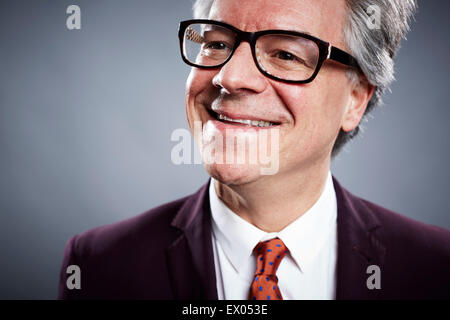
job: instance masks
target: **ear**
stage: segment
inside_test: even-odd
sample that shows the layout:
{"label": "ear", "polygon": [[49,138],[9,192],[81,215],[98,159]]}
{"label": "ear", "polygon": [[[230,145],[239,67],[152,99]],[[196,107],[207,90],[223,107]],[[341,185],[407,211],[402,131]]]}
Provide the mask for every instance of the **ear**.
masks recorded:
{"label": "ear", "polygon": [[344,114],[342,122],[341,127],[343,131],[348,132],[352,130],[357,127],[361,120],[363,116],[369,102],[374,92],[375,87],[369,83],[365,77],[361,77],[359,83],[357,83],[354,81],[350,81],[351,88],[351,92],[349,98],[347,107]]}

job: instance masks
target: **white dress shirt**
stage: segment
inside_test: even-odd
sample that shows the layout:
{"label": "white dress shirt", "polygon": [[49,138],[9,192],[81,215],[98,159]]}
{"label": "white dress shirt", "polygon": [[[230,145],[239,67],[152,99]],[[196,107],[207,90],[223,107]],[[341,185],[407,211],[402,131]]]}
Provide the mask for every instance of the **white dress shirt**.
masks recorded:
{"label": "white dress shirt", "polygon": [[337,202],[330,171],[321,195],[317,201],[310,209],[297,219],[279,232],[267,233],[246,221],[233,212],[218,198],[214,186],[215,180],[211,178],[209,192],[212,217],[212,236],[218,296],[220,300],[244,300],[248,298],[249,290],[256,268],[256,257],[252,250],[259,242],[277,237],[281,239],[290,251],[282,260],[277,271],[278,283],[283,299],[335,299],[337,247]]}

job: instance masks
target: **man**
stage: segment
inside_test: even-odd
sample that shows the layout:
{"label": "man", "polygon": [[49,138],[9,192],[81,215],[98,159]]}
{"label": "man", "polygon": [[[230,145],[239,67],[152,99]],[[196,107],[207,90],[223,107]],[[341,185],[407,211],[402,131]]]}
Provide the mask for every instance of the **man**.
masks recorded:
{"label": "man", "polygon": [[[158,207],[126,221],[94,229],[72,238],[67,244],[61,274],[59,297],[63,299],[106,299],[110,298],[151,299],[366,299],[450,298],[450,232],[409,219],[353,195],[343,188],[330,174],[330,159],[357,131],[362,117],[375,106],[393,78],[393,58],[406,31],[415,6],[414,0],[389,1],[339,0],[286,0],[282,1],[198,0],[194,7],[194,15],[200,19],[181,22],[179,35],[183,60],[192,66],[186,88],[186,107],[187,117],[211,180],[192,195]],[[76,265],[81,269],[81,289],[68,289],[67,266]],[[379,10],[381,20],[378,28],[371,28],[366,12],[372,4],[372,10]],[[250,161],[255,149],[260,157],[268,149],[272,151],[268,171],[266,162]],[[245,158],[240,162],[235,159],[243,147]]]}

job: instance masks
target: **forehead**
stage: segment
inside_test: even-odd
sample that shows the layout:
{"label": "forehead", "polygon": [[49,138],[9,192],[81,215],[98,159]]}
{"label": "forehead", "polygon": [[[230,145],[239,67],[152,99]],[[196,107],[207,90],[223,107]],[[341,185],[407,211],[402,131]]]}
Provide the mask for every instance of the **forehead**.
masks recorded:
{"label": "forehead", "polygon": [[302,32],[306,32],[336,45],[343,44],[343,28],[346,22],[346,9],[345,0],[238,0],[214,0],[209,16],[209,19],[217,20],[225,22],[245,31],[254,31],[270,29],[277,29],[292,30]]}

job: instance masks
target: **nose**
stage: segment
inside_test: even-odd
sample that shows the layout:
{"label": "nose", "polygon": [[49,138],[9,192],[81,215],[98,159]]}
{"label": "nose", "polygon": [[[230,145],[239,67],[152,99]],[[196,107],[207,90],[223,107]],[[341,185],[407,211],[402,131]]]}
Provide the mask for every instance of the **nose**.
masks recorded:
{"label": "nose", "polygon": [[214,86],[225,90],[226,92],[231,94],[245,91],[249,91],[255,93],[259,93],[264,91],[267,85],[267,79],[258,69],[253,59],[250,46],[248,42],[242,42],[233,54],[231,58],[220,70],[214,77],[212,81]]}

